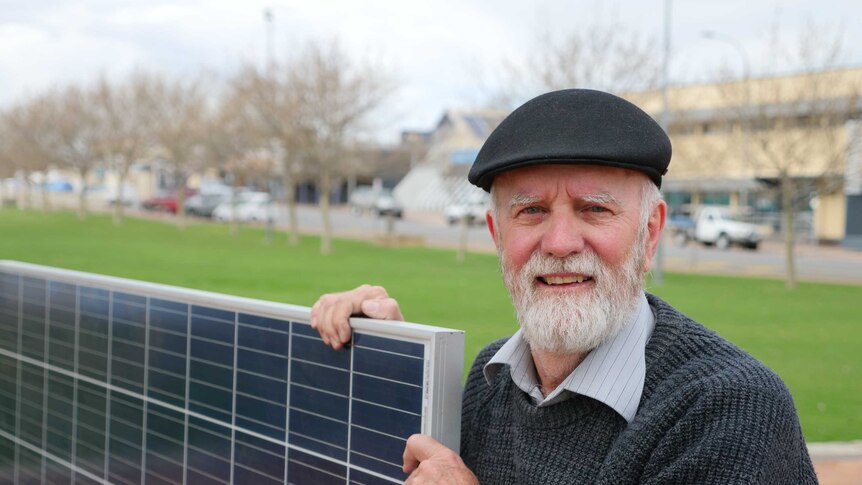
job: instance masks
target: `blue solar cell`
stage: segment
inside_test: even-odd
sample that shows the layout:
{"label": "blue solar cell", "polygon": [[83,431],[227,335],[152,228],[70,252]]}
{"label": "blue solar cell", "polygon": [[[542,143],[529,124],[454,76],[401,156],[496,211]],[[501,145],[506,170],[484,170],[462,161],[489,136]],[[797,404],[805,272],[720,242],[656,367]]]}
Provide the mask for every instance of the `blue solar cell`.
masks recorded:
{"label": "blue solar cell", "polygon": [[[193,381],[189,383],[189,390],[190,406],[195,402],[205,404],[206,409],[213,409],[214,414],[207,411],[200,411],[208,416],[225,421],[230,422],[230,414],[233,408],[233,393],[227,390],[210,386],[206,384]],[[218,410],[224,411],[220,414]]]}
{"label": "blue solar cell", "polygon": [[412,356],[419,358],[424,358],[425,346],[419,343],[374,336],[357,332],[354,335],[354,345],[357,347],[364,347]]}
{"label": "blue solar cell", "polygon": [[349,400],[347,397],[335,395],[300,386],[292,386],[290,393],[290,407],[321,415],[335,420],[347,422],[348,419],[349,407]]}
{"label": "blue solar cell", "polygon": [[353,394],[354,398],[404,410],[413,413],[420,414],[422,407],[422,396],[415,385],[401,383],[359,374],[353,374]]}
{"label": "blue solar cell", "polygon": [[155,349],[151,348],[149,355],[149,360],[148,364],[151,369],[157,369],[172,373],[176,375],[184,376],[186,373],[186,359],[184,355],[182,356],[166,352],[162,352]]}
{"label": "blue solar cell", "polygon": [[138,343],[144,345],[146,333],[144,323],[129,323],[115,319],[112,326],[112,334],[113,338],[123,340],[127,342]]}
{"label": "blue solar cell", "polygon": [[229,460],[232,444],[231,440],[232,432],[230,428],[223,426],[198,418],[190,417],[190,424],[188,434],[188,441],[190,445],[202,451],[219,458]]}
{"label": "blue solar cell", "polygon": [[370,457],[355,453],[350,453],[350,463],[391,477],[397,477],[402,480],[406,479],[407,475],[403,473],[401,466],[387,462],[380,461]]}
{"label": "blue solar cell", "polygon": [[356,426],[351,426],[351,453],[359,453],[374,458],[377,460],[387,462],[400,468],[403,460],[403,452],[406,444],[405,440],[364,429]]}
{"label": "blue solar cell", "polygon": [[150,298],[150,304],[151,308],[156,309],[156,308],[161,309],[168,310],[179,313],[186,314],[188,313],[189,305],[185,303],[157,298]]}
{"label": "blue solar cell", "polygon": [[190,348],[191,356],[196,359],[203,360],[230,367],[233,367],[234,361],[234,356],[233,347],[225,345],[193,338],[190,343]]}
{"label": "blue solar cell", "polygon": [[304,338],[295,334],[292,338],[291,356],[294,358],[329,366],[347,370],[350,366],[350,359],[351,353],[345,350],[339,351],[334,351],[329,347],[323,344],[321,340]]}
{"label": "blue solar cell", "polygon": [[235,330],[235,324],[231,322],[220,321],[197,316],[192,316],[191,325],[191,332],[194,337],[199,337],[222,342],[233,346]]}
{"label": "blue solar cell", "polygon": [[237,354],[237,368],[251,372],[268,375],[276,379],[287,380],[287,358],[274,356],[244,349],[238,349]]}
{"label": "blue solar cell", "polygon": [[216,386],[229,391],[233,389],[233,369],[197,360],[193,358],[189,361],[190,371],[190,375],[191,379]]}
{"label": "blue solar cell", "polygon": [[264,401],[244,395],[237,394],[236,399],[236,413],[238,417],[241,416],[272,427],[276,429],[284,430],[286,415],[285,406]]}
{"label": "blue solar cell", "polygon": [[424,365],[423,360],[405,356],[362,348],[353,349],[354,371],[360,373],[417,385],[421,385],[423,381],[423,373]]}
{"label": "blue solar cell", "polygon": [[150,328],[157,328],[185,335],[188,328],[188,316],[187,312],[179,312],[172,310],[167,310],[151,307],[149,314],[149,320]]}
{"label": "blue solar cell", "polygon": [[291,360],[291,372],[290,379],[292,384],[297,384],[312,387],[342,395],[347,396],[350,389],[350,375],[347,371],[325,367],[319,365]]}
{"label": "blue solar cell", "polygon": [[285,450],[284,446],[276,446],[269,442],[244,433],[237,433],[235,439],[234,455],[236,463],[244,467],[280,481],[283,481],[285,466]]}
{"label": "blue solar cell", "polygon": [[[113,318],[116,320],[121,320],[128,323],[137,323],[143,326],[146,320],[146,312],[145,301],[137,302],[138,298],[133,298],[132,295],[126,295],[115,293],[113,296],[113,308],[112,306]],[[140,300],[144,300],[142,297]]]}
{"label": "blue solar cell", "polygon": [[234,468],[234,479],[235,483],[249,483],[259,485],[278,485],[283,484],[283,480],[277,480],[249,469],[242,466],[236,465]]}
{"label": "blue solar cell", "polygon": [[296,409],[290,409],[290,425],[291,431],[304,436],[345,449],[347,448],[347,424],[345,423],[318,416]]}
{"label": "blue solar cell", "polygon": [[239,345],[243,347],[266,352],[281,356],[288,356],[288,342],[286,335],[272,331],[240,325],[238,332],[238,339]]}
{"label": "blue solar cell", "polygon": [[343,447],[337,446],[307,437],[291,432],[288,437],[288,441],[293,445],[302,449],[318,453],[322,455],[327,456],[340,461],[346,461],[347,457],[347,450]]}
{"label": "blue solar cell", "polygon": [[240,323],[246,325],[278,331],[284,333],[288,333],[290,330],[290,322],[283,320],[247,314],[240,314],[238,318]]}
{"label": "blue solar cell", "polygon": [[239,372],[237,376],[237,392],[238,392],[270,401],[277,402],[286,402],[287,388],[284,381],[247,373],[243,372]]}
{"label": "blue solar cell", "polygon": [[162,373],[151,369],[148,378],[149,379],[147,395],[180,407],[184,407],[185,391],[185,379],[182,377],[178,377]]}
{"label": "blue solar cell", "polygon": [[392,481],[381,478],[378,476],[365,473],[357,469],[352,469],[350,473],[350,485],[391,485]]}
{"label": "blue solar cell", "polygon": [[206,306],[192,305],[192,314],[195,315],[217,320],[234,323],[236,319],[236,312],[227,310],[209,307]]}
{"label": "blue solar cell", "polygon": [[203,483],[228,483],[230,479],[230,462],[209,454],[202,452],[190,447],[188,451],[187,462],[188,483],[194,484]]}
{"label": "blue solar cell", "polygon": [[49,281],[49,296],[52,307],[69,309],[74,311],[76,307],[76,297],[77,289],[76,285],[54,281]]}
{"label": "blue solar cell", "polygon": [[346,479],[346,466],[327,460],[322,459],[314,456],[297,450],[291,449],[288,454],[289,461],[287,478],[289,484],[303,485],[304,484],[318,484],[322,485],[335,484],[344,484]]}
{"label": "blue solar cell", "polygon": [[421,421],[419,416],[401,411],[374,405],[358,401],[353,401],[351,413],[352,421],[355,425],[406,439],[417,430],[420,429]]}

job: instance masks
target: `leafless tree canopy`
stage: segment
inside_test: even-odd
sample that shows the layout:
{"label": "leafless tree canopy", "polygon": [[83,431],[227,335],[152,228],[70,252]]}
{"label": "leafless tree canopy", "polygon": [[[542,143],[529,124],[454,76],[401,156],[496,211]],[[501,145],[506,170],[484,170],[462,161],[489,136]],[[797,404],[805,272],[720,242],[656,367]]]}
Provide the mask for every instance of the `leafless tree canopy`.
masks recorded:
{"label": "leafless tree canopy", "polygon": [[570,88],[593,88],[616,92],[622,92],[653,87],[658,83],[660,72],[660,57],[657,53],[656,42],[651,38],[647,38],[616,21],[596,22],[563,32],[540,31],[526,56],[522,58],[503,58],[499,76],[501,85],[494,89],[493,103],[513,106],[529,98],[546,91]]}

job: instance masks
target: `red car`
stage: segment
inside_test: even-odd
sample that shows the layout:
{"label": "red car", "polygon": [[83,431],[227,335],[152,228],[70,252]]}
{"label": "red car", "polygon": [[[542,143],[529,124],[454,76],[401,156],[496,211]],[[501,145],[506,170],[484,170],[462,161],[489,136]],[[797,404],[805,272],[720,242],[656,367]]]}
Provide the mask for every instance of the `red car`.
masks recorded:
{"label": "red car", "polygon": [[[147,210],[176,214],[178,210],[178,203],[175,193],[168,193],[150,198],[142,202],[142,207]],[[186,189],[186,198],[196,194],[196,190]]]}

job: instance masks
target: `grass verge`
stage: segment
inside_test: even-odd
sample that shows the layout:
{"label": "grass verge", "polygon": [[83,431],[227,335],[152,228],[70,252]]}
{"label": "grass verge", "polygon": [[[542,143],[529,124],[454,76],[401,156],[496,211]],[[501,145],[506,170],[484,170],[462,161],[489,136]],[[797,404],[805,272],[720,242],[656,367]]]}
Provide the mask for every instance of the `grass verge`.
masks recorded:
{"label": "grass verge", "polygon": [[[320,256],[318,238],[304,236],[298,246],[290,246],[282,233],[270,244],[265,244],[261,228],[243,228],[238,236],[231,237],[226,226],[192,222],[184,231],[169,223],[129,218],[120,226],[114,226],[108,216],[94,215],[82,222],[72,213],[46,213],[0,210],[0,259],[8,259],[309,306],[323,293],[343,290],[364,283],[382,284],[399,300],[408,320],[462,329],[467,331],[465,366],[485,343],[515,331],[517,325],[493,255],[470,254],[464,263],[457,264],[452,250],[420,248],[382,248],[365,241],[336,240],[334,254]],[[862,286],[803,283],[795,291],[788,291],[778,280],[667,273],[664,285],[649,289],[762,360],[783,378],[793,394],[808,441],[862,439],[862,324],[859,314]]]}

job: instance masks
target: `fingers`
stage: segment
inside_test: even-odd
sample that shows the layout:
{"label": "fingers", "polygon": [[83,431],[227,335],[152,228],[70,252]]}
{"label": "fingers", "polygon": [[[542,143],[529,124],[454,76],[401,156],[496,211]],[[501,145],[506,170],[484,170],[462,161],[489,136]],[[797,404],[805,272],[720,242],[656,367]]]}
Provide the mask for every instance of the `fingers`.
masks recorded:
{"label": "fingers", "polygon": [[311,326],[319,332],[325,344],[330,346],[334,349],[339,349],[349,342],[352,334],[349,322],[349,318],[353,315],[365,314],[363,307],[363,303],[367,302],[369,312],[374,313],[368,316],[374,318],[403,320],[397,302],[389,297],[385,289],[379,286],[363,285],[347,292],[325,294],[313,305],[311,313]]}
{"label": "fingers", "polygon": [[361,313],[370,318],[385,320],[402,320],[404,319],[399,306],[396,300],[392,298],[380,298],[378,299],[366,300],[361,303]]}
{"label": "fingers", "polygon": [[423,461],[427,460],[436,454],[440,453],[451,452],[448,448],[429,436],[420,434],[414,434],[408,438],[403,455],[403,471],[408,474],[412,473],[418,466]]}
{"label": "fingers", "polygon": [[441,484],[451,484],[478,485],[478,481],[475,476],[466,466],[457,453],[429,436],[425,435],[415,434],[408,439],[403,456],[403,471],[409,475],[404,485]]}

